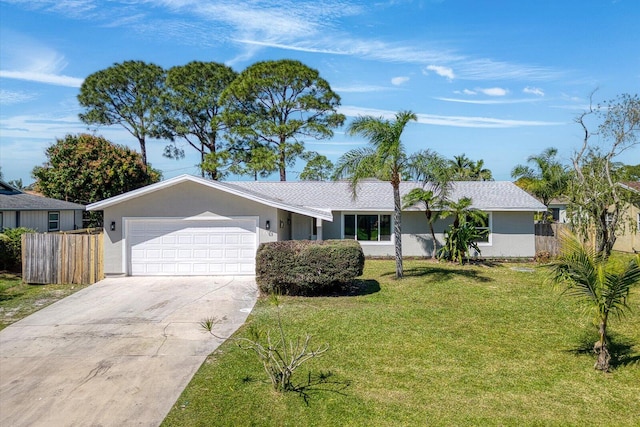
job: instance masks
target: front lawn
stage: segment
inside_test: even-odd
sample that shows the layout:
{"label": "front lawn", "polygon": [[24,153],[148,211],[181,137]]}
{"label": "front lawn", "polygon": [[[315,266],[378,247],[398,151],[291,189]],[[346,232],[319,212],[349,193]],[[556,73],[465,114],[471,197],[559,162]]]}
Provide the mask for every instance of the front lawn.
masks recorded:
{"label": "front lawn", "polygon": [[[592,369],[595,359],[589,350],[596,338],[595,328],[576,301],[563,296],[544,279],[544,272],[533,264],[508,264],[461,266],[419,261],[405,261],[405,280],[393,280],[394,261],[367,261],[360,295],[325,297],[282,297],[280,309],[284,325],[291,336],[303,336],[305,332],[313,333],[316,344],[330,343],[330,352],[302,367],[294,379],[304,394],[274,392],[256,356],[228,341],[208,358],[166,418],[164,426],[264,425],[277,426],[518,425],[597,425],[636,426],[640,418],[640,288],[631,291],[631,311],[622,322],[613,320],[610,327],[618,358],[613,371],[607,375]],[[258,302],[247,323],[262,329],[274,329],[277,309],[265,299]],[[247,324],[237,334],[248,337]]]}
{"label": "front lawn", "polygon": [[31,285],[23,283],[20,276],[15,274],[4,272],[0,272],[0,330],[17,321],[87,286],[85,285]]}

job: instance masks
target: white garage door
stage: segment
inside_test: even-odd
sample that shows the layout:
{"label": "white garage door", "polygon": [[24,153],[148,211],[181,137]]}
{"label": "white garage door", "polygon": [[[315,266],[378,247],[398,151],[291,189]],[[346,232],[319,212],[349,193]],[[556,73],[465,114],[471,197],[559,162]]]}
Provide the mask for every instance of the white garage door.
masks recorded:
{"label": "white garage door", "polygon": [[126,221],[126,231],[130,275],[242,275],[255,274],[256,235],[256,224],[254,220],[177,220],[138,219]]}

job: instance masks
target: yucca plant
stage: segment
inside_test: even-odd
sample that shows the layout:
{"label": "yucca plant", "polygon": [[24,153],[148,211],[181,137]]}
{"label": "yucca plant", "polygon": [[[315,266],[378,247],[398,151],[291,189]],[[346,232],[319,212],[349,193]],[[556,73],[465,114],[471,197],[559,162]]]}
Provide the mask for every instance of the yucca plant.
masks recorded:
{"label": "yucca plant", "polygon": [[610,369],[611,356],[609,352],[608,331],[608,322],[611,316],[621,318],[629,307],[627,302],[631,286],[640,283],[640,257],[637,257],[622,268],[614,266],[609,262],[604,254],[596,251],[589,245],[585,245],[576,235],[567,232],[561,236],[562,248],[559,256],[550,266],[554,282],[566,286],[564,293],[577,297],[586,303],[588,309],[593,312],[599,335],[598,341],[594,345],[594,352],[598,355],[594,368],[606,372]]}

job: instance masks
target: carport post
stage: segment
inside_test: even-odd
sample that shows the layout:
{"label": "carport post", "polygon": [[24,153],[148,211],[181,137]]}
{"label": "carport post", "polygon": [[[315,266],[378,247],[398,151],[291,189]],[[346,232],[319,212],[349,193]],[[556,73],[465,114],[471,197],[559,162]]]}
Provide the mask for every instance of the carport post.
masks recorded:
{"label": "carport post", "polygon": [[317,233],[316,237],[317,241],[321,241],[323,240],[322,225],[322,219],[320,219],[318,218],[316,222]]}

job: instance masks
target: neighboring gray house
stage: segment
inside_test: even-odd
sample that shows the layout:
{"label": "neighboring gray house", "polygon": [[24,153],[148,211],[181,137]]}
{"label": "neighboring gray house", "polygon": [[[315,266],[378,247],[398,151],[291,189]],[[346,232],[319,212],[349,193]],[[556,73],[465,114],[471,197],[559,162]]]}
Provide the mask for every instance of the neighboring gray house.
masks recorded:
{"label": "neighboring gray house", "polygon": [[[364,180],[357,189],[357,198],[353,199],[351,189],[348,182],[219,182],[188,175],[183,175],[89,205],[87,209],[91,211],[104,210],[105,238],[105,274],[150,275],[213,275],[254,274],[256,248],[262,242],[296,239],[358,239],[367,256],[392,256],[394,252],[392,186],[387,182]],[[535,256],[534,212],[545,211],[546,207],[511,182],[455,182],[451,198],[456,199],[466,196],[473,198],[473,207],[489,213],[488,238],[480,244],[483,257],[531,257]],[[402,216],[403,252],[404,256],[425,256],[431,253],[433,245],[424,213],[418,206],[404,211]],[[435,223],[436,237],[442,243],[445,228],[452,218]],[[414,182],[402,182],[401,189],[402,195],[421,184]]]}
{"label": "neighboring gray house", "polygon": [[23,227],[34,229],[40,232],[67,231],[82,228],[82,217],[85,209],[84,205],[49,198],[26,193],[11,186],[4,181],[0,181],[0,230]]}

